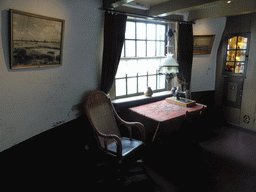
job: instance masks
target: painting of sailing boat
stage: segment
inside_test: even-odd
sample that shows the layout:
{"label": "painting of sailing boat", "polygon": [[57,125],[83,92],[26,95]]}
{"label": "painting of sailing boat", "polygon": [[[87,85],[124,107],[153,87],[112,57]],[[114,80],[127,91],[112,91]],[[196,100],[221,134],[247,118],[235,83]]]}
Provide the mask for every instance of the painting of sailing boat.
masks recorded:
{"label": "painting of sailing boat", "polygon": [[10,55],[11,69],[34,68],[39,67],[43,67],[58,66],[62,64],[63,36],[64,28],[64,20],[42,16],[28,13],[16,10],[10,9],[11,27],[10,26],[11,40],[11,53]]}

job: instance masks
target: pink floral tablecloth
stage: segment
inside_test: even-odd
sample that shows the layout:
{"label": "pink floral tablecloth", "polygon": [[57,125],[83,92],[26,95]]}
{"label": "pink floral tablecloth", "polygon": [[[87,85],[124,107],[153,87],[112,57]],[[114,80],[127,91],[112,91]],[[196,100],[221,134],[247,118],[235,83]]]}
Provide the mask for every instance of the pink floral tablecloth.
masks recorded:
{"label": "pink floral tablecloth", "polygon": [[162,100],[160,101],[143,105],[135,107],[130,108],[128,109],[138,114],[154,120],[158,122],[162,122],[167,121],[178,118],[182,116],[185,116],[187,110],[189,112],[196,111],[202,109],[203,105],[205,107],[207,106],[200,104],[196,103],[195,106],[191,107],[185,107],[170,103],[169,104],[166,100]]}

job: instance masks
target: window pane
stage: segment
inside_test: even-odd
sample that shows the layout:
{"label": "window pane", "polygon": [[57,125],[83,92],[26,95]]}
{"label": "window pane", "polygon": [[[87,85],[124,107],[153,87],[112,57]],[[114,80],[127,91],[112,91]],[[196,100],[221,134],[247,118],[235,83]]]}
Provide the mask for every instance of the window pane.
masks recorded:
{"label": "window pane", "polygon": [[148,57],[152,57],[156,55],[155,52],[155,41],[147,41],[147,55]]}
{"label": "window pane", "polygon": [[244,63],[240,62],[239,61],[236,65],[235,69],[235,73],[243,73],[244,71]]}
{"label": "window pane", "polygon": [[146,41],[137,41],[137,57],[145,57],[146,55]]}
{"label": "window pane", "polygon": [[157,56],[164,56],[165,54],[165,43],[163,42],[157,42]]}
{"label": "window pane", "polygon": [[158,85],[157,89],[165,89],[165,75],[159,75],[158,78]]}
{"label": "window pane", "polygon": [[236,51],[227,51],[227,59],[225,60],[230,61],[235,61],[236,57],[235,55]]}
{"label": "window pane", "polygon": [[121,57],[124,57],[124,43],[123,45],[121,55]]}
{"label": "window pane", "polygon": [[165,40],[165,25],[157,25],[157,40]]}
{"label": "window pane", "polygon": [[147,63],[147,70],[149,74],[156,74],[156,70],[158,69],[159,65],[159,60],[157,59],[149,59]]}
{"label": "window pane", "polygon": [[236,49],[237,40],[237,36],[234,37],[229,39],[228,42],[228,49]]}
{"label": "window pane", "polygon": [[156,25],[154,24],[147,24],[147,39],[150,40],[155,40],[156,38]]}
{"label": "window pane", "polygon": [[119,79],[115,81],[116,85],[115,83],[116,87],[116,96],[119,96],[126,95],[126,83],[125,79]]}
{"label": "window pane", "polygon": [[141,39],[145,40],[146,38],[146,24],[144,23],[137,23],[137,27],[136,25],[137,29],[136,27],[137,33],[137,39]]}
{"label": "window pane", "polygon": [[126,72],[128,77],[134,76],[138,75],[137,74],[138,69],[137,69],[138,67],[137,60],[133,59],[134,60],[128,60],[127,63]]}
{"label": "window pane", "polygon": [[126,28],[125,39],[135,39],[135,22],[131,22],[129,21],[127,22],[126,23]]}
{"label": "window pane", "polygon": [[237,51],[236,57],[236,61],[245,61],[245,57],[246,59],[245,55],[246,57],[246,51]]}
{"label": "window pane", "polygon": [[138,92],[144,92],[146,90],[147,82],[147,78],[145,77],[139,77],[138,80],[138,85],[139,83],[138,88]]}
{"label": "window pane", "polygon": [[166,59],[167,58],[160,58],[159,61],[159,65],[163,63]]}
{"label": "window pane", "polygon": [[148,79],[148,86],[151,87],[152,90],[156,90],[156,76],[149,76]]}
{"label": "window pane", "polygon": [[136,76],[137,74],[137,69],[138,71],[137,67],[138,69],[137,60],[129,60],[128,59],[127,64],[126,72],[128,76]]}
{"label": "window pane", "polygon": [[146,75],[147,74],[148,60],[146,59],[139,59],[138,62],[138,75]]}
{"label": "window pane", "polygon": [[128,94],[132,94],[137,93],[137,80],[136,79],[138,78],[128,78]]}
{"label": "window pane", "polygon": [[118,69],[116,74],[116,78],[125,77],[125,75],[127,72],[126,61],[124,60],[120,60],[118,67]]}
{"label": "window pane", "polygon": [[228,72],[234,72],[235,64],[234,62],[226,62],[226,67],[225,71]]}
{"label": "window pane", "polygon": [[247,38],[240,36],[238,36],[238,40],[237,49],[246,49],[247,47]]}
{"label": "window pane", "polygon": [[131,40],[127,40],[125,41],[126,45],[125,43],[126,47],[125,45],[126,51],[126,57],[135,57],[135,41]]}

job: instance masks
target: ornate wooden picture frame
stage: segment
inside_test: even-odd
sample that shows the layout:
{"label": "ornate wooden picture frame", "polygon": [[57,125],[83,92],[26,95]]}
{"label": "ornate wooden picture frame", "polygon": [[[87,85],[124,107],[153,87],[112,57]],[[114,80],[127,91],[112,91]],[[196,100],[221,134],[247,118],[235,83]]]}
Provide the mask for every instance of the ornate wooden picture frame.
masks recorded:
{"label": "ornate wooden picture frame", "polygon": [[62,65],[63,46],[64,28],[65,20],[38,15],[12,9],[9,10],[10,16],[10,65],[11,69],[17,69],[32,68],[45,67],[58,66]]}
{"label": "ornate wooden picture frame", "polygon": [[211,52],[215,37],[215,35],[195,35],[194,38],[194,43],[193,54],[196,55],[201,55],[210,54]]}

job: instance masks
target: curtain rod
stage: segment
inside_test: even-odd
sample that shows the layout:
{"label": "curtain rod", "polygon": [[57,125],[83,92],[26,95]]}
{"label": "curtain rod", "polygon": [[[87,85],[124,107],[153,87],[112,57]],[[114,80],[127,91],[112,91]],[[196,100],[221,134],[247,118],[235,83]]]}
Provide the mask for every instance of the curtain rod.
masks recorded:
{"label": "curtain rod", "polygon": [[172,19],[167,19],[162,17],[152,16],[145,15],[141,14],[132,13],[121,11],[114,10],[107,8],[100,8],[100,10],[104,11],[115,12],[113,13],[123,14],[129,16],[139,17],[144,18],[151,18],[157,20],[171,21],[176,22],[188,24],[196,24],[192,21],[183,21]]}

